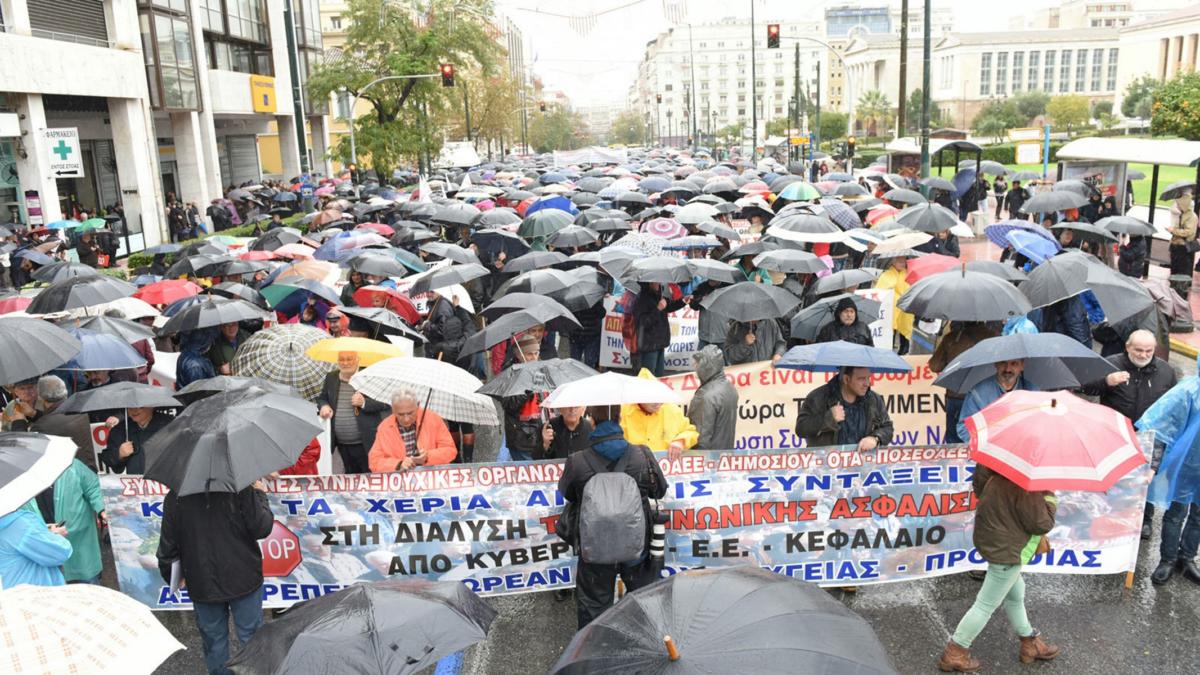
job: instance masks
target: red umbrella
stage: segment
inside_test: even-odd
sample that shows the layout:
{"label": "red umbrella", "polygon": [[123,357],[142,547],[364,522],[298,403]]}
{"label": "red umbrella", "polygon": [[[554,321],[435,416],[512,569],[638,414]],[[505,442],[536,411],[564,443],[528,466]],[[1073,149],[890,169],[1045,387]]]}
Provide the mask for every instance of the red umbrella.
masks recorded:
{"label": "red umbrella", "polygon": [[908,271],[906,280],[910,285],[926,277],[955,268],[962,264],[958,258],[940,254],[929,254],[917,258],[913,258],[908,261],[907,267]]}
{"label": "red umbrella", "polygon": [[1038,392],[1018,390],[1007,394],[966,420],[965,424],[969,432],[972,459],[1004,476],[1027,491],[1054,490],[1106,491],[1126,474],[1146,461],[1129,419],[1107,407],[1092,403],[1066,392]]}
{"label": "red umbrella", "polygon": [[168,305],[178,300],[197,295],[203,290],[200,286],[187,280],[169,279],[146,285],[134,292],[132,296],[152,305]]}
{"label": "red umbrella", "polygon": [[395,232],[393,228],[385,224],[379,223],[365,223],[358,225],[356,229],[373,231],[385,237],[391,237]]}
{"label": "red umbrella", "polygon": [[32,296],[12,296],[4,298],[0,298],[0,314],[5,314],[22,311],[31,304],[33,300]]}
{"label": "red umbrella", "polygon": [[264,261],[276,259],[276,256],[273,251],[265,251],[256,250],[252,251],[248,251],[240,254],[239,258],[243,260]]}
{"label": "red umbrella", "polygon": [[394,312],[411,325],[417,325],[420,321],[420,315],[412,300],[405,296],[395,289],[381,286],[368,285],[360,288],[354,292],[353,297],[355,304],[361,307],[384,307]]}
{"label": "red umbrella", "polygon": [[530,197],[520,202],[515,209],[517,213],[523,217],[528,209],[533,203],[537,201],[538,197]]}

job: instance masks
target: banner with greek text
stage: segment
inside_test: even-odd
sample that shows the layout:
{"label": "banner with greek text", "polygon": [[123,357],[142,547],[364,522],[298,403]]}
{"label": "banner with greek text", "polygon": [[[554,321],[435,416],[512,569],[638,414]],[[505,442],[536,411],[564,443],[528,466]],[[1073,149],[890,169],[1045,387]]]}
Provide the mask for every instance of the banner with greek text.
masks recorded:
{"label": "banner with greek text", "polygon": [[[810,582],[831,586],[903,581],[985,568],[971,541],[975,497],[971,489],[972,466],[965,445],[950,446],[892,446],[861,453],[852,448],[831,447],[792,451],[693,453],[673,462],[659,459],[669,484],[661,505],[668,523],[664,574],[705,566],[752,564]],[[332,592],[357,582],[403,576],[462,581],[480,594],[491,595],[573,587],[574,553],[553,532],[563,502],[556,489],[561,461],[437,467],[395,474],[290,477],[269,481],[269,501],[276,520],[273,532],[259,544],[264,554],[264,604],[274,608]],[[1150,469],[1142,466],[1106,493],[1060,493],[1056,528],[1049,534],[1055,551],[1032,561],[1031,572],[1106,574],[1133,569]],[[121,591],[154,609],[188,609],[186,588],[174,595],[160,577],[156,558],[164,488],[138,477],[110,475],[101,477]]]}
{"label": "banner with greek text", "polygon": [[[665,369],[671,371],[689,371],[693,369],[692,355],[698,350],[698,311],[685,307],[668,315],[671,334],[670,346],[665,351]],[[605,306],[607,311],[602,328],[599,364],[607,368],[630,368],[630,356],[621,332],[624,315],[620,306],[611,296],[604,299]]]}

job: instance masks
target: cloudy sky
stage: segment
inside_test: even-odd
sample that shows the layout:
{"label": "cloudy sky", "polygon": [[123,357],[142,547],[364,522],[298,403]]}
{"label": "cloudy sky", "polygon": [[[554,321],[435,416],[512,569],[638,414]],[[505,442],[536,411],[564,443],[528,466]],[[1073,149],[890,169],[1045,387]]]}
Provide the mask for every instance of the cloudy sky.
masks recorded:
{"label": "cloudy sky", "polygon": [[[623,103],[647,43],[672,25],[664,13],[664,6],[683,4],[686,8],[687,20],[698,23],[717,21],[729,17],[749,18],[750,0],[494,0],[499,12],[509,17],[521,27],[530,51],[526,56],[548,88],[564,90],[575,106],[606,103]],[[966,8],[975,3],[935,1],[935,6],[954,5],[960,8],[957,18],[964,31],[984,31],[1006,26],[1008,17],[1046,5],[1045,0],[1009,0],[984,5],[987,11],[971,11]],[[799,19],[821,13],[826,5],[836,6],[854,4],[879,7],[888,0],[757,0],[755,5],[756,21]],[[584,35],[572,28],[571,16],[582,17],[603,12]],[[923,5],[921,0],[910,0],[910,12],[920,12]]]}

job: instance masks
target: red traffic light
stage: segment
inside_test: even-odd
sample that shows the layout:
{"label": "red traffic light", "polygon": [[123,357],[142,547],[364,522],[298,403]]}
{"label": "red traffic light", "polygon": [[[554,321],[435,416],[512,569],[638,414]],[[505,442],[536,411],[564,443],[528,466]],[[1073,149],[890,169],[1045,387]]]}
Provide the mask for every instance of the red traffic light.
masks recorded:
{"label": "red traffic light", "polygon": [[455,86],[455,69],[453,65],[448,63],[440,65],[440,71],[443,87],[451,87]]}
{"label": "red traffic light", "polygon": [[767,29],[767,48],[778,48],[780,45],[780,24],[768,24]]}

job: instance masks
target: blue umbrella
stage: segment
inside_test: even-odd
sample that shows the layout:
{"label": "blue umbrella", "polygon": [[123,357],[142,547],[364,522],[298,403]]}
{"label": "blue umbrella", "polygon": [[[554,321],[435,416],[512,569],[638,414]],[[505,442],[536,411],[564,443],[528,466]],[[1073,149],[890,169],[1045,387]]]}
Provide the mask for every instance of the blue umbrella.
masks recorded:
{"label": "blue umbrella", "polygon": [[1060,249],[1057,243],[1046,239],[1034,233],[1021,230],[1012,230],[1007,236],[1009,242],[1016,251],[1037,264],[1041,264],[1056,254]]}
{"label": "blue umbrella", "polygon": [[573,215],[579,215],[579,209],[567,198],[561,195],[544,196],[533,203],[525,210],[525,217],[528,217],[537,212],[542,210],[553,209],[564,211]]}
{"label": "blue umbrella", "polygon": [[355,250],[364,246],[380,243],[381,236],[373,232],[351,231],[340,233],[326,240],[313,254],[314,259],[326,261],[338,261],[343,254],[352,255]]}
{"label": "blue umbrella", "polygon": [[774,367],[819,372],[836,372],[844,367],[857,367],[868,368],[873,372],[895,373],[912,371],[912,367],[902,358],[890,350],[839,341],[835,341],[794,347],[786,352],[782,358],[776,363]]}
{"label": "blue umbrella", "polygon": [[298,198],[295,193],[288,191],[276,193],[273,197],[273,201],[283,203],[296,201]]}
{"label": "blue umbrella", "polygon": [[976,182],[976,173],[973,167],[969,169],[964,169],[956,173],[952,180],[952,182],[956,188],[953,194],[954,199],[960,199]]}
{"label": "blue umbrella", "polygon": [[63,370],[78,370],[82,371],[101,370],[116,370],[140,367],[146,363],[145,359],[124,341],[114,336],[76,328],[66,328],[67,332],[80,341],[83,347],[80,353],[63,366]]}
{"label": "blue umbrella", "polygon": [[144,274],[136,277],[133,280],[134,285],[140,288],[140,287],[163,280],[161,276],[149,274]]}
{"label": "blue umbrella", "polygon": [[665,177],[661,176],[650,176],[639,181],[638,188],[647,193],[661,192],[667,189],[671,186],[671,181]]}
{"label": "blue umbrella", "polygon": [[13,253],[13,257],[29,259],[31,263],[39,265],[47,265],[56,262],[55,259],[32,248],[27,248]]}
{"label": "blue umbrella", "polygon": [[1006,235],[1015,230],[1020,230],[1032,233],[1054,242],[1054,236],[1043,227],[1025,220],[1009,219],[986,226],[984,232],[989,241],[1002,248],[1006,248],[1010,245]]}
{"label": "blue umbrella", "polygon": [[72,229],[79,226],[81,222],[71,219],[65,219],[61,220],[55,221],[45,226],[49,229]]}
{"label": "blue umbrella", "polygon": [[417,255],[405,249],[397,248],[392,248],[391,252],[398,262],[414,272],[423,272],[428,270],[428,265]]}

